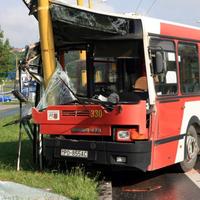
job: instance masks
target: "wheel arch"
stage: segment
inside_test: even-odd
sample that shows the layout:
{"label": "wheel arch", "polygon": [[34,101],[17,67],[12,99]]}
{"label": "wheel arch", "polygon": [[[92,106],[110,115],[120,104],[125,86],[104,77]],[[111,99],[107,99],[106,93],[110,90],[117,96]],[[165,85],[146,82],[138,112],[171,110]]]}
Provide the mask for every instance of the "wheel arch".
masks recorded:
{"label": "wheel arch", "polygon": [[200,119],[196,116],[192,116],[189,121],[188,124],[187,129],[188,131],[189,126],[192,125],[196,127],[196,126],[199,127],[200,127]]}
{"label": "wheel arch", "polygon": [[[189,121],[187,126],[186,133],[187,133],[190,126],[194,126],[195,129],[197,133],[198,139],[198,145],[200,149],[200,119],[196,116],[192,116]],[[186,153],[183,154],[186,156]],[[186,136],[187,138],[187,135]]]}

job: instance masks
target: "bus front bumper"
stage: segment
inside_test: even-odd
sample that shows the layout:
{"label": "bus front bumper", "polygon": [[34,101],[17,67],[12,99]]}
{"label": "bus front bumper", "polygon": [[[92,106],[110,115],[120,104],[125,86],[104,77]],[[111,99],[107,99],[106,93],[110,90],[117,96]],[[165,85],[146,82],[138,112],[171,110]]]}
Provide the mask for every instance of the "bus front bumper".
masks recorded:
{"label": "bus front bumper", "polygon": [[[75,140],[69,139],[47,138],[43,138],[43,154],[45,159],[53,161],[54,160],[66,160],[70,162],[101,164],[106,165],[115,165],[127,167],[131,167],[139,169],[143,171],[147,171],[148,166],[150,165],[151,159],[151,153],[152,141],[138,141],[131,143],[125,143],[113,142],[101,141]],[[65,155],[61,155],[63,151],[72,151],[70,150],[80,152],[87,152],[87,157],[83,158]]]}

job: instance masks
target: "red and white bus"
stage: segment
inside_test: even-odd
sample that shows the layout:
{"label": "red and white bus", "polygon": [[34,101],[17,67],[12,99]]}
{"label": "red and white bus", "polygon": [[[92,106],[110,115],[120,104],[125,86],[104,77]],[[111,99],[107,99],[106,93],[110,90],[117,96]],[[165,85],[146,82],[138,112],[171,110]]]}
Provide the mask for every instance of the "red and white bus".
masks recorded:
{"label": "red and white bus", "polygon": [[75,100],[59,105],[48,105],[45,109],[41,110],[34,108],[32,113],[34,121],[40,128],[40,132],[43,136],[43,156],[47,161],[64,160],[68,162],[87,163],[128,167],[135,168],[145,171],[155,170],[167,166],[179,163],[183,170],[187,171],[193,168],[196,162],[200,144],[200,67],[199,63],[200,55],[200,28],[129,14],[125,15],[113,15],[65,5],[52,1],[51,6],[52,21],[55,35],[55,43],[58,54],[70,54],[75,51],[86,50],[86,61],[68,63],[66,59],[62,61],[63,67],[67,72],[72,82],[72,94],[75,95]]}

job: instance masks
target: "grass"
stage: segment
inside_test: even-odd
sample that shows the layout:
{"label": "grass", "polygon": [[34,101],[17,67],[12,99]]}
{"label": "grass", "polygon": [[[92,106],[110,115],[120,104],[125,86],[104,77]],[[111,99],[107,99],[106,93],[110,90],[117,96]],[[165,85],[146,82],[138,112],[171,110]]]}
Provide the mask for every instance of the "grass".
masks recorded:
{"label": "grass", "polygon": [[10,117],[8,118],[0,120],[0,180],[7,181],[11,181],[24,184],[30,186],[49,190],[58,194],[60,194],[75,200],[93,200],[98,199],[98,183],[94,178],[90,178],[81,168],[77,168],[67,173],[58,173],[45,171],[41,172],[36,171],[33,163],[32,162],[32,155],[31,146],[30,142],[24,132],[23,135],[22,150],[21,167],[21,171],[17,172],[16,169],[16,161],[18,134],[18,125],[14,125],[7,127],[3,127],[3,125],[17,117]]}
{"label": "grass", "polygon": [[[14,81],[10,80],[8,80],[4,82],[3,91],[3,92],[7,92],[13,90],[14,86]],[[1,84],[1,83],[0,82],[0,84]]]}
{"label": "grass", "polygon": [[5,102],[0,102],[0,105],[19,105],[19,101],[17,100],[13,100],[15,101]]}

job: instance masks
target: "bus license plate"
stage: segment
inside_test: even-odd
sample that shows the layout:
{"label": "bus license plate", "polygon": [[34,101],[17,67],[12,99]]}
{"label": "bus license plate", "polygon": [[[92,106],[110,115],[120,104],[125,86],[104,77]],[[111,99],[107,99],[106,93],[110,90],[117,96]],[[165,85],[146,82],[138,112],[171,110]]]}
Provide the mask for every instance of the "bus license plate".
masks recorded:
{"label": "bus license plate", "polygon": [[65,149],[61,149],[61,156],[71,157],[84,158],[88,158],[88,151],[79,150]]}

